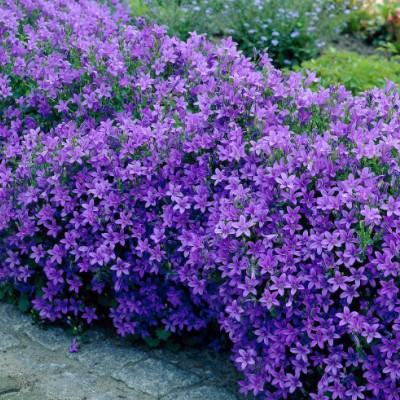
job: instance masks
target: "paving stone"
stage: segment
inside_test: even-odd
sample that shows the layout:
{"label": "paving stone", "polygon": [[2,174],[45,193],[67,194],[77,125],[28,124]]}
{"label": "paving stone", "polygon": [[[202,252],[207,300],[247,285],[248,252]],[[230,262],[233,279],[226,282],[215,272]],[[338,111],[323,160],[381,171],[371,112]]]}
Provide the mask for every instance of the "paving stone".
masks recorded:
{"label": "paving stone", "polygon": [[163,361],[154,359],[148,359],[133,365],[129,365],[124,367],[117,371],[112,375],[115,379],[123,381],[129,387],[155,397],[163,396],[176,389],[180,388],[200,382],[200,378],[198,376],[191,374]]}
{"label": "paving stone", "polygon": [[25,334],[33,341],[39,344],[49,350],[53,351],[68,350],[71,343],[71,338],[68,338],[65,333],[62,329],[53,327],[46,330],[41,329],[38,327],[33,325],[28,327],[24,330]]}
{"label": "paving stone", "polygon": [[10,335],[0,332],[0,351],[4,351],[12,347],[18,346],[20,343],[20,341],[16,338]]}
{"label": "paving stone", "polygon": [[[31,363],[29,368],[31,373],[39,373],[45,375],[47,374],[52,375],[59,373],[66,369],[69,366],[66,364],[54,363],[50,362],[40,361],[30,358],[31,362]],[[26,362],[25,365],[27,365]]]}
{"label": "paving stone", "polygon": [[7,329],[17,331],[24,327],[30,326],[32,324],[32,320],[30,316],[22,313],[17,307],[0,301],[0,331]]}
{"label": "paving stone", "polygon": [[146,353],[136,350],[132,348],[124,347],[119,348],[111,343],[105,343],[101,342],[87,345],[83,345],[77,357],[80,362],[92,371],[101,376],[110,375],[114,371],[121,369],[125,365],[129,363],[135,363],[147,357]]}
{"label": "paving stone", "polygon": [[86,342],[89,343],[101,341],[105,341],[109,340],[110,337],[115,336],[115,332],[114,332],[110,329],[101,328],[95,327],[91,327],[90,329],[84,332],[83,336]]}
{"label": "paving stone", "polygon": [[18,392],[21,388],[20,383],[16,380],[11,378],[5,377],[0,377],[0,396],[10,393],[14,392]]}
{"label": "paving stone", "polygon": [[36,385],[36,389],[43,393],[53,400],[81,400],[89,395],[93,394],[92,388],[96,380],[94,376],[81,372],[77,373],[67,372],[59,374],[45,377]]}
{"label": "paving stone", "polygon": [[[224,389],[213,388],[218,385],[235,390],[235,379],[230,379],[227,383],[216,372],[230,366],[229,359],[225,360],[209,357],[200,349],[192,354],[166,354],[162,357],[149,350],[135,347],[121,339],[117,348],[113,342],[113,334],[101,328],[92,331],[82,341],[81,352],[72,355],[67,351],[72,341],[62,329],[51,327],[45,331],[32,324],[30,316],[24,315],[16,307],[0,303],[0,400],[146,400],[234,400],[234,396]],[[204,371],[212,373],[212,379]],[[1,377],[10,377],[6,382]]]}
{"label": "paving stone", "polygon": [[0,355],[0,375],[12,374],[12,376],[43,375],[47,375],[60,372],[66,368],[67,364],[60,362],[56,362],[63,360],[52,360],[48,359],[47,355],[43,353],[43,348],[36,348],[32,347],[24,348],[20,347],[7,350],[6,352]]}
{"label": "paving stone", "polygon": [[0,397],[1,400],[51,400],[50,398],[43,394],[35,395],[36,394],[24,393],[14,393],[6,395]]}
{"label": "paving stone", "polygon": [[110,391],[105,393],[99,394],[95,394],[91,396],[87,397],[87,399],[86,400],[120,400],[154,400],[154,398],[146,395],[144,394],[136,394],[128,393],[125,391],[118,390],[116,391]]}
{"label": "paving stone", "polygon": [[202,387],[198,388],[195,388],[180,392],[181,393],[174,393],[162,398],[162,400],[223,400],[236,400],[236,396],[235,396],[226,390],[221,388],[207,387]]}

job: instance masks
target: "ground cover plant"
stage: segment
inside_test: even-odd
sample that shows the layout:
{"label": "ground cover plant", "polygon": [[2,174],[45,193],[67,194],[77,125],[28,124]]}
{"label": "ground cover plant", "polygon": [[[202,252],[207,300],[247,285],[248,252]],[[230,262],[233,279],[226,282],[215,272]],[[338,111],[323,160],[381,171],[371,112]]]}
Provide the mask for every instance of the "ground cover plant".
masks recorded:
{"label": "ground cover plant", "polygon": [[76,327],[109,317],[120,335],[178,334],[201,329],[216,321],[232,342],[232,359],[243,374],[241,390],[264,399],[398,399],[400,395],[400,309],[399,292],[400,204],[399,192],[400,100],[394,83],[388,81],[385,88],[354,96],[343,87],[309,89],[318,79],[314,73],[284,75],[272,66],[270,58],[264,54],[257,66],[240,53],[230,38],[215,47],[203,37],[193,33],[186,43],[166,35],[163,27],[146,25],[142,19],[131,22],[117,0],[105,6],[89,0],[18,0],[0,4],[0,277],[2,293],[19,298],[21,308],[32,307],[41,319],[66,322]]}
{"label": "ground cover plant", "polygon": [[367,90],[377,87],[383,89],[386,85],[387,79],[396,83],[400,83],[400,57],[392,57],[390,60],[382,54],[373,56],[363,56],[354,52],[342,51],[337,51],[334,49],[330,49],[321,56],[311,60],[303,62],[301,66],[295,68],[296,71],[307,70],[315,72],[321,80],[317,83],[327,87],[336,84],[342,84],[354,94],[358,94]]}
{"label": "ground cover plant", "polygon": [[144,16],[149,20],[154,20],[167,26],[169,35],[175,35],[184,40],[190,36],[190,32],[195,31],[199,34],[206,33],[210,39],[231,36],[247,56],[253,57],[255,49],[263,50],[267,48],[275,66],[286,66],[296,65],[317,55],[326,44],[337,36],[349,20],[353,10],[358,8],[360,0],[301,0],[212,0],[131,0],[131,10],[133,15]]}

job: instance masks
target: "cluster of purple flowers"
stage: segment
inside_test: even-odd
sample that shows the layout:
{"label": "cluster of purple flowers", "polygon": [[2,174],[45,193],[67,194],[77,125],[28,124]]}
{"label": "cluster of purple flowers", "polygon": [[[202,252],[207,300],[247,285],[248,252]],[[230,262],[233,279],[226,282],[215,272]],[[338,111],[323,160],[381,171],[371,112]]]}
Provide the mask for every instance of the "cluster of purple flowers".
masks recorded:
{"label": "cluster of purple flowers", "polygon": [[186,43],[167,36],[161,26],[146,26],[140,18],[133,25],[117,0],[108,7],[89,0],[18,0],[0,4],[0,281],[29,297],[42,319],[89,323],[103,316],[105,308],[119,335],[139,334],[146,338],[158,326],[177,333],[204,328],[211,321],[217,321],[233,343],[233,360],[243,374],[242,391],[267,399],[400,399],[400,298],[399,294],[400,248],[400,98],[390,81],[384,91],[374,90],[355,98],[342,87],[312,91],[308,87],[317,78],[294,73],[285,79],[264,54],[258,68],[239,53],[229,38],[216,47],[194,33]]}

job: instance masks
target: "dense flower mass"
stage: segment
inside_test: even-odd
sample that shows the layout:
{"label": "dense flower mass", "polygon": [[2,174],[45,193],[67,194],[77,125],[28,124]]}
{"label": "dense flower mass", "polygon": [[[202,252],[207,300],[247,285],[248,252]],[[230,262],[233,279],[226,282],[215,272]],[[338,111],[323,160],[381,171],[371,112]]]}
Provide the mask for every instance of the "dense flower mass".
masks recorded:
{"label": "dense flower mass", "polygon": [[179,333],[204,327],[211,321],[218,321],[233,343],[233,360],[244,377],[240,388],[264,399],[400,399],[400,308],[399,285],[400,219],[400,131],[399,96],[390,81],[384,91],[372,90],[357,98],[341,87],[311,91],[308,86],[318,78],[294,73],[285,79],[265,55],[257,67],[239,53],[229,38],[216,47],[194,33],[186,43],[166,36],[163,27],[144,25],[141,19],[132,24],[117,0],[106,6],[87,0],[10,0],[0,5],[0,280],[30,300],[43,319],[90,323],[107,313],[119,334],[150,335],[157,326]]}

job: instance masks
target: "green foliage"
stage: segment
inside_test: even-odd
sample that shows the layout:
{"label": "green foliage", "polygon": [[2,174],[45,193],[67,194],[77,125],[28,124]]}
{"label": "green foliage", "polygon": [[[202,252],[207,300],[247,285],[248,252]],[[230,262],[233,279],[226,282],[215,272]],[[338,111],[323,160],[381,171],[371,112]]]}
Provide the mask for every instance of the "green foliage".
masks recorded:
{"label": "green foliage", "polygon": [[381,22],[383,35],[379,42],[380,46],[389,51],[395,54],[400,54],[400,0],[383,0],[382,3],[376,4],[375,7],[379,21]]}
{"label": "green foliage", "polygon": [[167,330],[166,330],[162,328],[157,328],[155,331],[155,335],[149,336],[143,339],[148,347],[152,348],[156,348],[160,346],[165,345],[167,349],[171,350],[172,352],[176,347],[177,343],[175,343],[175,338],[171,338],[172,332]]}
{"label": "green foliage", "polygon": [[372,16],[370,11],[368,7],[364,6],[365,7],[358,7],[353,0],[351,3],[353,10],[349,16],[346,26],[344,30],[347,33],[353,34],[358,33],[364,30],[367,26],[371,20]]}
{"label": "green foliage", "polygon": [[132,13],[137,16],[141,16],[148,15],[151,11],[149,5],[145,4],[145,2],[141,0],[131,0],[130,5]]}
{"label": "green foliage", "polygon": [[210,39],[220,36],[222,34],[224,22],[222,21],[225,2],[223,0],[201,1],[177,0],[131,0],[131,9],[133,15],[147,18],[156,21],[160,24],[166,25],[170,34],[179,38],[185,40],[190,36],[190,32],[204,33],[208,34]]}
{"label": "green foliage", "polygon": [[0,300],[10,304],[14,304],[18,307],[21,312],[26,312],[30,311],[32,306],[29,297],[27,293],[19,293],[13,288],[11,284],[3,281],[0,285]]}
{"label": "green foliage", "polygon": [[353,52],[338,52],[332,49],[320,57],[306,62],[302,63],[301,67],[297,67],[296,70],[306,70],[315,71],[321,79],[321,83],[324,87],[328,87],[333,84],[342,84],[349,90],[356,94],[370,89],[374,87],[384,88],[386,84],[385,78],[390,80],[396,83],[400,83],[400,57],[393,57],[390,61],[383,57],[375,56],[365,57]]}
{"label": "green foliage", "polygon": [[394,54],[400,54],[400,0],[382,0],[378,2],[374,0],[365,0],[360,7],[352,13],[348,22],[346,30],[349,33],[355,34],[365,39],[368,43]]}
{"label": "green foliage", "polygon": [[326,0],[317,3],[313,0],[272,0],[266,3],[260,10],[247,0],[234,0],[235,8],[241,11],[233,13],[230,18],[233,38],[237,41],[246,54],[252,54],[253,48],[266,49],[276,65],[280,67],[296,65],[317,55],[325,44],[335,38],[344,27],[348,16],[343,12],[345,8],[343,2]]}
{"label": "green foliage", "polygon": [[20,295],[18,301],[18,306],[19,310],[23,312],[27,312],[31,307],[31,304],[29,298],[27,294],[24,293]]}
{"label": "green foliage", "polygon": [[3,301],[8,302],[12,302],[12,296],[11,294],[13,289],[12,288],[8,283],[3,283],[0,283],[0,300]]}
{"label": "green foliage", "polygon": [[397,11],[400,7],[400,1],[398,0],[385,0],[381,3],[379,3],[375,5],[375,7],[383,19],[386,21],[396,15]]}
{"label": "green foliage", "polygon": [[149,336],[144,339],[144,340],[146,344],[149,348],[155,348],[159,346],[161,342],[156,336],[155,338],[153,337]]}
{"label": "green foliage", "polygon": [[379,37],[382,33],[382,20],[377,12],[375,0],[365,0],[361,2],[357,0],[351,0],[351,7],[352,11],[349,17],[344,31],[348,33],[358,35],[371,42],[374,37]]}
{"label": "green foliage", "polygon": [[165,341],[169,339],[171,335],[171,331],[168,331],[162,328],[158,328],[156,331],[157,338],[163,341]]}
{"label": "green foliage", "polygon": [[[322,0],[318,2],[311,0],[271,0],[267,1],[249,0],[234,0],[228,1],[214,0],[131,0],[131,7],[133,15],[144,17],[167,26],[169,34],[175,35],[184,40],[188,38],[191,32],[206,33],[211,40],[216,40],[221,37],[232,36],[235,42],[239,43],[239,48],[248,56],[253,57],[255,48],[262,52],[268,49],[268,53],[278,67],[296,65],[317,55],[325,44],[338,35],[350,19],[351,14],[343,12],[348,8],[349,0]],[[359,0],[352,0],[357,4]]]}

